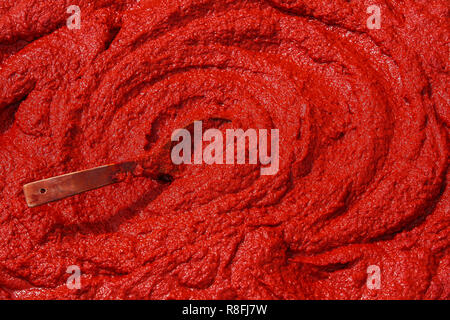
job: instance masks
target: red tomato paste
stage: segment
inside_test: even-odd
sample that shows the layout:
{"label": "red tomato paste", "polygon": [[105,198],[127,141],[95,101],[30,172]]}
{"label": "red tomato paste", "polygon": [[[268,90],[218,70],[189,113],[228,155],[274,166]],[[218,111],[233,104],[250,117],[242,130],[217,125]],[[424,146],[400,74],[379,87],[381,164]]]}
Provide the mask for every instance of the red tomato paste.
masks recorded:
{"label": "red tomato paste", "polygon": [[[367,9],[374,1],[190,0],[81,0],[65,1],[0,0],[0,298],[8,299],[449,299],[450,291],[448,155],[449,145],[449,8],[447,0],[376,1],[381,11],[381,29],[369,29]],[[230,119],[211,123],[221,131],[228,128],[279,129],[279,169],[276,175],[261,175],[259,165],[184,165],[175,179],[165,183],[146,177],[139,177],[35,208],[28,208],[21,188],[26,183],[66,173],[144,157],[160,157],[154,150],[168,140],[173,131],[197,119]],[[80,29],[66,27],[68,5],[80,6]],[[79,289],[67,286],[69,266],[78,266],[81,274]],[[375,271],[379,286],[370,286]]]}

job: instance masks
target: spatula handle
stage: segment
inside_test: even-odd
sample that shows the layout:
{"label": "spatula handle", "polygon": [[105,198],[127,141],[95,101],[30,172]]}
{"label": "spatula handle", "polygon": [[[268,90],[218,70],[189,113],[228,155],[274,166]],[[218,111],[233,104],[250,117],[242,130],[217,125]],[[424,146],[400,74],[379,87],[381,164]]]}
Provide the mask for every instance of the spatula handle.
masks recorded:
{"label": "spatula handle", "polygon": [[128,172],[132,172],[136,166],[136,162],[126,162],[124,163],[107,165],[91,169],[70,173],[30,183],[23,186],[26,201],[29,207],[33,207],[65,198],[87,191],[102,187],[111,184],[121,181],[121,174]]}

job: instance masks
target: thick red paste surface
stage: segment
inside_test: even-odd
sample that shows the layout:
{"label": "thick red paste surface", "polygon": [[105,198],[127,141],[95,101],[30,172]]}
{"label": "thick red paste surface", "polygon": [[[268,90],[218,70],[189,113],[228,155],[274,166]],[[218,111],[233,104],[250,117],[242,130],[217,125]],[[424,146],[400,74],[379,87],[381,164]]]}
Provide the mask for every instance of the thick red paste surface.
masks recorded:
{"label": "thick red paste surface", "polygon": [[[6,299],[50,299],[54,298],[245,299],[449,299],[450,293],[448,156],[449,94],[449,8],[447,0],[378,1],[382,14],[381,30],[367,29],[367,9],[374,1],[262,1],[172,0],[168,1],[0,0],[0,297]],[[280,129],[280,170],[275,176],[262,176],[257,165],[185,165],[174,182],[164,184],[143,176],[36,208],[27,208],[22,189],[23,184],[57,175],[145,156],[167,141],[173,131],[192,121],[220,117],[232,120],[219,128]],[[68,5],[81,7],[81,30],[68,30],[66,23]],[[366,284],[368,266],[380,266],[381,289],[369,289]],[[67,288],[68,266],[81,267],[81,290]]]}

